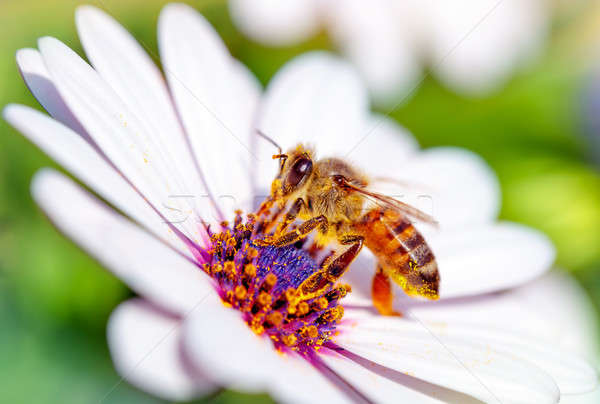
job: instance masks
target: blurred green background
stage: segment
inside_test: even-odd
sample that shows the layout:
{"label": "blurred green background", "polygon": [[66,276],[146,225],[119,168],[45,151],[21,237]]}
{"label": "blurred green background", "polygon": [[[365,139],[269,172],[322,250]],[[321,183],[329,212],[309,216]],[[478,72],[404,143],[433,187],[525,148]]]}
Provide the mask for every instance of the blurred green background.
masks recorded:
{"label": "blurred green background", "polygon": [[[407,103],[391,112],[392,116],[414,133],[424,147],[439,145],[458,145],[481,154],[497,172],[503,189],[502,218],[524,223],[546,232],[558,247],[558,265],[572,272],[588,290],[597,308],[600,301],[600,172],[593,164],[590,137],[600,133],[586,134],[585,101],[594,76],[600,77],[600,67],[596,68],[595,52],[600,42],[600,6],[584,5],[556,18],[547,49],[537,61],[517,74],[504,89],[484,98],[466,99],[452,93],[429,76]],[[54,230],[33,203],[29,193],[29,179],[39,167],[56,165],[2,121],[0,125],[0,325],[0,390],[4,402],[52,402],[77,403],[101,400],[119,379],[111,364],[104,336],[105,323],[111,310],[131,293],[126,287]],[[14,60],[14,52],[21,47],[35,47],[37,38],[46,35],[57,37],[82,54],[75,30],[73,15],[75,7],[83,2],[68,0],[40,1],[26,0],[3,0],[0,4],[0,105],[15,101],[40,108],[20,79]],[[301,52],[312,49],[330,49],[331,45],[325,33],[294,48],[269,48],[252,43],[237,32],[231,23],[224,0],[187,1],[203,13],[223,37],[233,54],[248,66],[264,85],[283,63]],[[114,16],[156,55],[156,22],[163,0],[90,1]],[[158,401],[122,383],[103,402],[154,402]],[[227,391],[204,401],[217,403],[270,401],[266,396],[247,396]]]}

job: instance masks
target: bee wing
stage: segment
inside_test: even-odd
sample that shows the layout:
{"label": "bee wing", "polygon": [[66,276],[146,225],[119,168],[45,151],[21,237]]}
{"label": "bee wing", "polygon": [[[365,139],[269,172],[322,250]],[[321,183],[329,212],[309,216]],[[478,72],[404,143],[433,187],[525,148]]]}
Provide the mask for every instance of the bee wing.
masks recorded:
{"label": "bee wing", "polygon": [[430,187],[424,184],[416,182],[401,180],[395,178],[383,176],[378,176],[371,179],[372,183],[377,185],[382,184],[392,184],[399,187],[403,189],[418,190],[427,191],[431,191]]}
{"label": "bee wing", "polygon": [[367,189],[357,187],[352,185],[347,185],[353,190],[363,195],[372,202],[383,208],[393,210],[403,215],[413,219],[419,220],[437,227],[440,224],[431,216],[412,206],[392,197]]}

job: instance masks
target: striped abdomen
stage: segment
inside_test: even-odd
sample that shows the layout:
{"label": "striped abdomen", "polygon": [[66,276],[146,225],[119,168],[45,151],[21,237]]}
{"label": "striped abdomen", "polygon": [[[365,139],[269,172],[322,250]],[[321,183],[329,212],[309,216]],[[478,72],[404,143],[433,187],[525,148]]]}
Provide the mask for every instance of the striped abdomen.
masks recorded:
{"label": "striped abdomen", "polygon": [[439,288],[440,278],[434,255],[422,236],[405,216],[391,209],[377,208],[370,211],[358,222],[353,224],[353,229],[364,237],[364,245],[372,251],[378,259],[383,271],[409,295],[417,295],[436,300],[439,296]]}

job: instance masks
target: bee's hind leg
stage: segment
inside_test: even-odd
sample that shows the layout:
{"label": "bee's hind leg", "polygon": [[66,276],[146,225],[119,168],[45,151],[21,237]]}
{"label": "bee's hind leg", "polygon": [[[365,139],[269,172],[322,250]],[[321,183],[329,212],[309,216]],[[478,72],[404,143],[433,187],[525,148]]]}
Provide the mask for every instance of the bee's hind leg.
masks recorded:
{"label": "bee's hind leg", "polygon": [[378,265],[377,269],[372,282],[372,296],[373,304],[381,315],[392,316],[402,316],[401,313],[394,311],[393,306],[393,294],[391,280],[380,265]]}
{"label": "bee's hind leg", "polygon": [[319,270],[313,274],[302,283],[299,288],[301,298],[309,298],[317,295],[327,286],[336,282],[346,271],[351,263],[361,251],[363,244],[363,237],[359,235],[343,236],[339,241],[341,245],[349,245],[349,247],[339,255],[333,255],[324,260]]}

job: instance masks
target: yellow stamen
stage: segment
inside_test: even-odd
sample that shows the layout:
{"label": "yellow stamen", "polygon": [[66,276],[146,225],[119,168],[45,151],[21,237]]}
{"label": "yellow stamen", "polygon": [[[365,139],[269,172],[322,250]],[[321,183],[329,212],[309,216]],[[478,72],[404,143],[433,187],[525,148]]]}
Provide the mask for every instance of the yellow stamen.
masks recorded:
{"label": "yellow stamen", "polygon": [[277,326],[281,324],[283,320],[283,316],[280,312],[276,311],[271,313],[270,313],[267,318],[269,322],[275,326]]}
{"label": "yellow stamen", "polygon": [[309,338],[316,338],[318,335],[318,330],[316,326],[312,325],[306,328],[306,334],[307,334]]}
{"label": "yellow stamen", "polygon": [[247,276],[254,277],[256,276],[256,267],[252,264],[247,264],[244,269],[244,272]]}
{"label": "yellow stamen", "polygon": [[234,292],[236,299],[241,300],[245,298],[247,294],[246,288],[242,285],[237,285]]}
{"label": "yellow stamen", "polygon": [[300,302],[298,306],[298,312],[300,315],[304,315],[308,313],[309,309],[309,307],[308,303],[304,302]]}
{"label": "yellow stamen", "polygon": [[258,297],[258,301],[260,305],[265,306],[271,304],[272,298],[273,297],[269,294],[265,292],[261,292]]}
{"label": "yellow stamen", "polygon": [[275,285],[277,281],[277,277],[273,273],[269,273],[265,278],[265,282],[267,286],[271,287]]}
{"label": "yellow stamen", "polygon": [[231,275],[235,275],[236,271],[235,270],[235,263],[232,261],[227,261],[226,263],[225,261],[224,269],[227,274]]}
{"label": "yellow stamen", "polygon": [[318,306],[323,310],[327,308],[329,303],[327,299],[323,297],[322,297],[317,300],[317,302]]}
{"label": "yellow stamen", "polygon": [[256,249],[252,248],[248,248],[247,252],[247,256],[249,259],[253,259],[257,257],[258,255],[258,251]]}
{"label": "yellow stamen", "polygon": [[297,337],[295,335],[291,334],[290,335],[286,335],[282,337],[282,340],[285,345],[290,346],[290,347],[295,345],[297,341]]}

